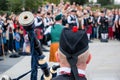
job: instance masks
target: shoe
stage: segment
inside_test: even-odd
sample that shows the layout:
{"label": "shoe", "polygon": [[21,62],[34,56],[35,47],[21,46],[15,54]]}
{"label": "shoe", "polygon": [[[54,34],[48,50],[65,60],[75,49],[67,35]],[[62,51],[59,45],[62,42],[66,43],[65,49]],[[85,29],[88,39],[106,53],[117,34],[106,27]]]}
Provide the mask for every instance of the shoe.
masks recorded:
{"label": "shoe", "polygon": [[108,42],[108,39],[101,39],[101,42]]}
{"label": "shoe", "polygon": [[13,58],[17,58],[21,56],[17,54],[16,54],[12,54],[8,57]]}
{"label": "shoe", "polygon": [[12,53],[9,49],[8,52],[9,54],[13,54]]}
{"label": "shoe", "polygon": [[17,53],[16,52],[13,48],[13,53]]}

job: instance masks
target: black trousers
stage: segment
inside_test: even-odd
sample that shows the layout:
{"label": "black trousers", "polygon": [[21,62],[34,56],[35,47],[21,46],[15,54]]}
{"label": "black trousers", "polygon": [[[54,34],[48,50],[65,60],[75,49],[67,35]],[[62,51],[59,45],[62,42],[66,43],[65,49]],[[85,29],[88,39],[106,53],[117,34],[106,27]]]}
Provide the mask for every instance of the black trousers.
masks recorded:
{"label": "black trousers", "polygon": [[14,45],[13,34],[11,33],[9,33],[9,37],[8,44],[8,50],[12,51],[14,49]]}

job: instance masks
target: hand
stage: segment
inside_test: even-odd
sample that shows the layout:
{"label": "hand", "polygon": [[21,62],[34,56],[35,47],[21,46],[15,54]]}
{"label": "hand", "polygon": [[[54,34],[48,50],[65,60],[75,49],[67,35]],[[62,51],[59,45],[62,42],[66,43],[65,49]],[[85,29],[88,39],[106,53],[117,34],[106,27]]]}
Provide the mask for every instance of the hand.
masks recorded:
{"label": "hand", "polygon": [[74,23],[77,21],[72,21]]}
{"label": "hand", "polygon": [[108,22],[108,20],[105,20],[105,22]]}
{"label": "hand", "polygon": [[68,28],[69,28],[69,24],[66,24],[65,27]]}
{"label": "hand", "polygon": [[0,33],[2,33],[3,32],[0,28]]}
{"label": "hand", "polygon": [[101,23],[97,23],[100,25],[101,25]]}
{"label": "hand", "polygon": [[49,25],[50,25],[54,24],[50,22]]}

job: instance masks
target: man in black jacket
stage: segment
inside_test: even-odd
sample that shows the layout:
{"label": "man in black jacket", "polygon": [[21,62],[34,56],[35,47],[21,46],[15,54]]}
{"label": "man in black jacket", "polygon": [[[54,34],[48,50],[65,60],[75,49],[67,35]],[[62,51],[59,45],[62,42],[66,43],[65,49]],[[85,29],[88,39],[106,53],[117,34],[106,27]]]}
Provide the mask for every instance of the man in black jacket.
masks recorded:
{"label": "man in black jacket", "polygon": [[107,38],[108,40],[108,18],[106,17],[104,12],[102,11],[101,10],[101,15],[98,19],[98,23],[100,27],[99,26],[99,31],[101,35],[101,42],[108,42]]}

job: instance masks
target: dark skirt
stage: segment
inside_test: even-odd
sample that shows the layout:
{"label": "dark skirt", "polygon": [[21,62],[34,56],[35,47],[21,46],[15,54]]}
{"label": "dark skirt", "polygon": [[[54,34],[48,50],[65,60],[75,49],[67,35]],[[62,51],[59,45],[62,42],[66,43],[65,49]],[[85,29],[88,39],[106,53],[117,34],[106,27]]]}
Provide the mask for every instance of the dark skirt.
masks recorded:
{"label": "dark skirt", "polygon": [[90,24],[89,27],[88,27],[86,32],[90,34],[92,34],[92,26]]}
{"label": "dark skirt", "polygon": [[109,33],[109,38],[113,38],[113,31],[112,27],[109,27],[108,30],[109,30],[108,35]]}
{"label": "dark skirt", "polygon": [[108,33],[108,27],[106,26],[100,26],[99,28],[99,32],[102,33]]}

